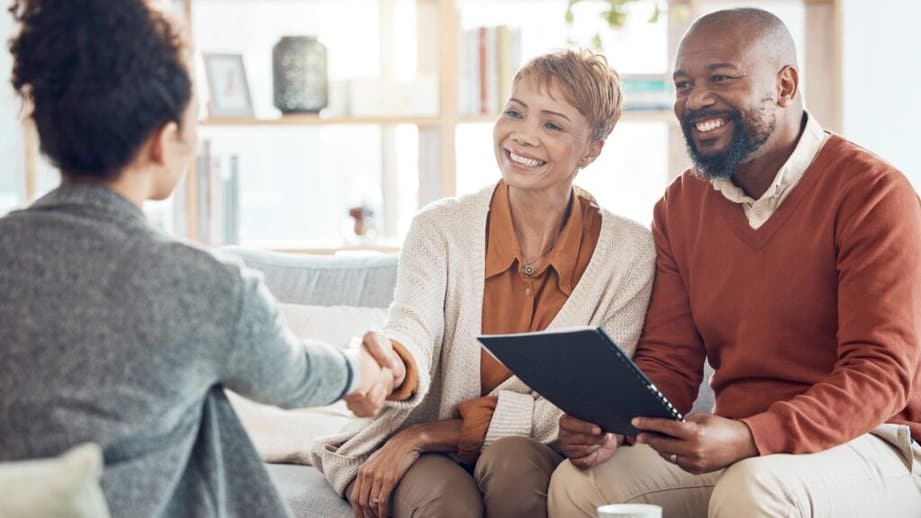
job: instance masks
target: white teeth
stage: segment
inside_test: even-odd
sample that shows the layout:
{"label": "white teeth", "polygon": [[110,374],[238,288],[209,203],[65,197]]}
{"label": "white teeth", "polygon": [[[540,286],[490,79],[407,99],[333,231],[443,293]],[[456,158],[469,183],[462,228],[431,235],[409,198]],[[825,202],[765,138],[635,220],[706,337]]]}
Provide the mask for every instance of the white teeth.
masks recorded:
{"label": "white teeth", "polygon": [[702,132],[706,132],[714,130],[723,126],[727,123],[724,119],[709,119],[707,120],[699,121],[695,123],[695,127],[698,131]]}
{"label": "white teeth", "polygon": [[536,167],[544,164],[544,161],[527,158],[516,154],[513,152],[509,151],[509,155],[512,161],[525,166],[530,167]]}

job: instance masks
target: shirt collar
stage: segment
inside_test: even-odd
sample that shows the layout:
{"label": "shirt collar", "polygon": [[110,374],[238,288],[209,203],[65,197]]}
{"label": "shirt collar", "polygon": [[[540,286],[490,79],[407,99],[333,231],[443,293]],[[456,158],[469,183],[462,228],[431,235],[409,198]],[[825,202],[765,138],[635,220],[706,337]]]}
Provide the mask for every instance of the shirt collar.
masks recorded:
{"label": "shirt collar", "polygon": [[487,248],[485,270],[485,277],[489,278],[508,270],[518,258],[520,248],[514,230],[509,203],[508,188],[504,181],[500,181],[493,194],[489,208]]}
{"label": "shirt collar", "polygon": [[[490,204],[485,272],[486,279],[500,274],[517,264],[523,264],[520,252],[520,245],[515,234],[509,202],[508,185],[501,181],[497,186]],[[569,215],[546,262],[534,274],[539,275],[548,267],[553,267],[558,277],[560,290],[568,296],[572,291],[572,282],[576,267],[581,244],[584,224],[583,201],[577,191],[573,190]]]}
{"label": "shirt collar", "polygon": [[751,204],[764,199],[781,197],[786,190],[790,186],[798,182],[820,151],[828,136],[816,118],[805,112],[806,124],[794,151],[779,170],[770,186],[757,201],[748,195],[729,178],[715,178],[710,180],[714,189],[720,192],[729,200],[736,203],[746,203]]}
{"label": "shirt collar", "polygon": [[577,192],[573,191],[571,195],[571,205],[568,218],[563,227],[548,260],[548,265],[554,268],[559,280],[559,288],[568,297],[572,291],[572,281],[576,268],[583,235],[584,223],[583,202]]}

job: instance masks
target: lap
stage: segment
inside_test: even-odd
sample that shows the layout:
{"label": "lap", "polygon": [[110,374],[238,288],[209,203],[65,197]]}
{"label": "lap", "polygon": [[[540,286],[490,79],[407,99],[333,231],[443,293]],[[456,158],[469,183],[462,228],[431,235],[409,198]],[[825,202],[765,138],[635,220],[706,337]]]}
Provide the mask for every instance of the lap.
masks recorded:
{"label": "lap", "polygon": [[[393,517],[428,516],[447,516],[456,510],[471,509],[470,516],[477,516],[476,509],[481,506],[481,495],[471,474],[462,466],[446,455],[434,453],[428,453],[420,456],[407,471],[397,484],[390,500],[390,512]],[[353,483],[346,490],[346,496],[351,494]]]}
{"label": "lap", "polygon": [[715,490],[710,503],[711,516],[729,516],[732,510],[742,504],[757,510],[751,516],[770,516],[790,513],[795,510],[797,514],[816,517],[861,516],[875,515],[917,517],[921,512],[921,473],[915,465],[921,457],[921,448],[911,443],[910,438],[902,445],[880,438],[876,433],[863,435],[845,444],[812,454],[778,454],[746,459],[727,468]]}
{"label": "lap", "polygon": [[704,475],[693,475],[666,461],[644,444],[619,449],[609,461],[586,471],[580,471],[567,462],[562,463],[553,476],[550,492],[550,506],[558,515],[579,514],[586,516],[598,505],[621,502],[641,502],[662,505],[670,514],[689,516],[733,516],[743,507],[750,516],[785,516],[789,514],[811,516],[853,516],[883,514],[889,516],[921,516],[921,447],[912,444],[906,429],[896,438],[881,439],[878,433],[866,434],[845,444],[818,453],[793,455],[779,454],[745,459],[723,470]]}

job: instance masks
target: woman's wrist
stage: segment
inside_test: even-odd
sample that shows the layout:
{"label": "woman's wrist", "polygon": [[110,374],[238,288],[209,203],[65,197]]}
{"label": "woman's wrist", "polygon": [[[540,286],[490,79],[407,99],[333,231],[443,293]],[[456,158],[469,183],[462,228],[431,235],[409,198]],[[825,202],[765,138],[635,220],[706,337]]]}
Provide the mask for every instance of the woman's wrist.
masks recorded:
{"label": "woman's wrist", "polygon": [[421,452],[456,452],[462,422],[458,419],[447,420],[414,424],[399,432],[396,437],[401,437],[400,441],[406,441],[407,446]]}

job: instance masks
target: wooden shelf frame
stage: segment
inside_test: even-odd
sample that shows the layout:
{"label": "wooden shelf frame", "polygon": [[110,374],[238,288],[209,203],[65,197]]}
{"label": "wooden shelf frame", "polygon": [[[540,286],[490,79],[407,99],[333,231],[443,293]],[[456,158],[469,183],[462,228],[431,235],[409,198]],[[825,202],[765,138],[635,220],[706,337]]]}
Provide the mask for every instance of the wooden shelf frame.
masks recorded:
{"label": "wooden shelf frame", "polygon": [[[420,148],[433,149],[432,153],[419,157],[419,206],[423,205],[437,198],[456,195],[456,130],[460,124],[493,123],[498,115],[472,115],[459,113],[458,71],[459,63],[458,35],[460,30],[459,9],[463,7],[464,0],[415,0],[420,7],[419,39],[425,38],[426,47],[434,40],[437,46],[432,56],[424,58],[420,55],[420,72],[438,73],[439,79],[439,113],[433,116],[353,117],[323,117],[316,115],[291,115],[270,119],[252,118],[208,119],[200,121],[203,127],[285,127],[339,125],[374,125],[382,127],[382,144],[393,143],[392,127],[407,124],[419,127]],[[798,0],[805,6],[807,31],[805,44],[806,92],[821,92],[808,98],[809,108],[829,130],[841,130],[842,74],[842,25],[841,0]],[[621,122],[669,122],[668,174],[677,174],[687,162],[681,131],[671,111],[625,111]],[[25,162],[25,194],[29,202],[38,195],[38,177],[39,146],[33,123],[24,119],[22,124]],[[681,22],[670,22],[668,30],[669,63],[673,63],[676,45],[690,22],[702,13],[703,0],[668,0],[669,7],[679,7],[687,10],[687,17]],[[188,222],[190,235],[196,235],[196,183],[191,173],[188,182]],[[381,171],[385,179],[393,178],[392,157],[385,156]],[[206,2],[210,0],[185,0],[185,9],[191,34],[193,9],[192,2]],[[396,0],[378,0],[383,12],[394,7]],[[382,60],[392,50],[381,44]],[[707,4],[718,3],[723,0],[707,0]],[[758,0],[769,5],[773,0]]]}

